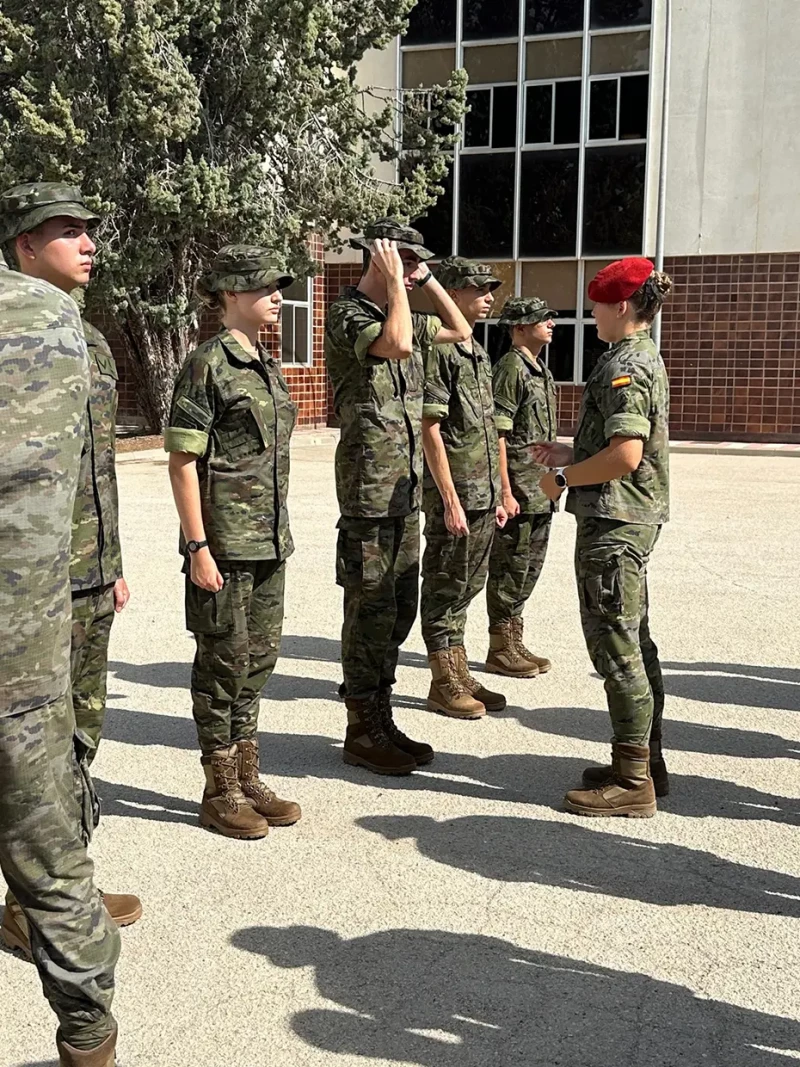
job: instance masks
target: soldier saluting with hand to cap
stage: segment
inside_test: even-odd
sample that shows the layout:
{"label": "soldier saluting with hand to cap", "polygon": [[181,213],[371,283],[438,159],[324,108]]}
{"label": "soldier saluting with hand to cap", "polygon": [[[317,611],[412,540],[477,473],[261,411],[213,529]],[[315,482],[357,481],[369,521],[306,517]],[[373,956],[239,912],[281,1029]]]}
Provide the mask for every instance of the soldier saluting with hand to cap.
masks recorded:
{"label": "soldier saluting with hand to cap", "polygon": [[617,261],[599,272],[588,288],[599,337],[612,346],[599,360],[586,384],[573,448],[555,443],[533,449],[536,459],[554,468],[541,479],[541,488],[554,501],[569,487],[566,510],[576,514],[578,526],[575,561],[583,631],[594,666],[604,680],[613,729],[612,766],[586,770],[583,789],[567,793],[566,809],[583,815],[648,817],[656,813],[656,797],[669,791],[661,747],[661,723],[664,695],[658,651],[650,635],[646,575],[649,558],[669,513],[669,386],[665,368],[649,330],[673,284],[643,257]]}

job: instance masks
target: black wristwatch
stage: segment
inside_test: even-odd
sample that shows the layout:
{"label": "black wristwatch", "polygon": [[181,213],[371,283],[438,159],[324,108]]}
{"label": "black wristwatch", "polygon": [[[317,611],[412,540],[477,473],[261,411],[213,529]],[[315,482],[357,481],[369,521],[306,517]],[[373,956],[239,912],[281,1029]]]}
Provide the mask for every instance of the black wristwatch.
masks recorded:
{"label": "black wristwatch", "polygon": [[432,279],[433,275],[430,269],[423,278],[416,280],[416,284],[419,288],[423,287]]}
{"label": "black wristwatch", "polygon": [[554,477],[557,487],[563,490],[568,487],[568,482],[565,473],[565,467],[556,468]]}
{"label": "black wristwatch", "polygon": [[193,540],[189,540],[186,545],[187,551],[192,554],[196,553],[201,549],[208,546],[209,542],[206,540],[201,541]]}

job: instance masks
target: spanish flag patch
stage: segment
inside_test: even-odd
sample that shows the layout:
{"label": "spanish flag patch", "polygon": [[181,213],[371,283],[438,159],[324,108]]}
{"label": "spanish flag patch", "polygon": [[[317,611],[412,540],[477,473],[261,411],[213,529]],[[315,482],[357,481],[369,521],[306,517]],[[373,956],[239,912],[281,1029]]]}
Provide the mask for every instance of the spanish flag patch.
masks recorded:
{"label": "spanish flag patch", "polygon": [[612,380],[611,385],[614,389],[627,386],[631,384],[632,379],[630,375],[624,375],[616,378]]}

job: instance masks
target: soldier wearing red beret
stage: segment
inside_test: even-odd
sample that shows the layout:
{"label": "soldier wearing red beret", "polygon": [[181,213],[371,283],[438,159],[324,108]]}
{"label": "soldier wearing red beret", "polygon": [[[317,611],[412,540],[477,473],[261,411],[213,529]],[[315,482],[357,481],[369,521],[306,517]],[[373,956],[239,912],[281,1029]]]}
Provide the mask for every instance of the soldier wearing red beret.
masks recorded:
{"label": "soldier wearing red beret", "polygon": [[647,563],[669,512],[669,386],[665,368],[649,330],[673,284],[646,259],[635,257],[615,262],[599,272],[588,288],[599,337],[611,346],[598,362],[586,384],[573,447],[555,444],[537,446],[533,455],[552,468],[541,480],[541,488],[554,501],[569,487],[566,509],[577,516],[577,537],[575,561],[583,631],[594,666],[604,680],[613,729],[612,765],[584,771],[584,789],[567,793],[566,809],[583,815],[649,817],[656,813],[656,796],[668,793],[668,778],[660,744],[664,691],[658,652],[648,629]]}

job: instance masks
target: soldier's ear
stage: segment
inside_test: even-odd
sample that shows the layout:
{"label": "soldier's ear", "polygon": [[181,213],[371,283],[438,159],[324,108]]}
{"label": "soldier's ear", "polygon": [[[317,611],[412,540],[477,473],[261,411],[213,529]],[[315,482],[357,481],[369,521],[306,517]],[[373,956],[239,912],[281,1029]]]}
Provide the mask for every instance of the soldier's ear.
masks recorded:
{"label": "soldier's ear", "polygon": [[19,235],[11,242],[11,247],[18,266],[24,260],[28,260],[33,261],[36,257],[36,252],[31,241],[31,234],[27,232]]}

